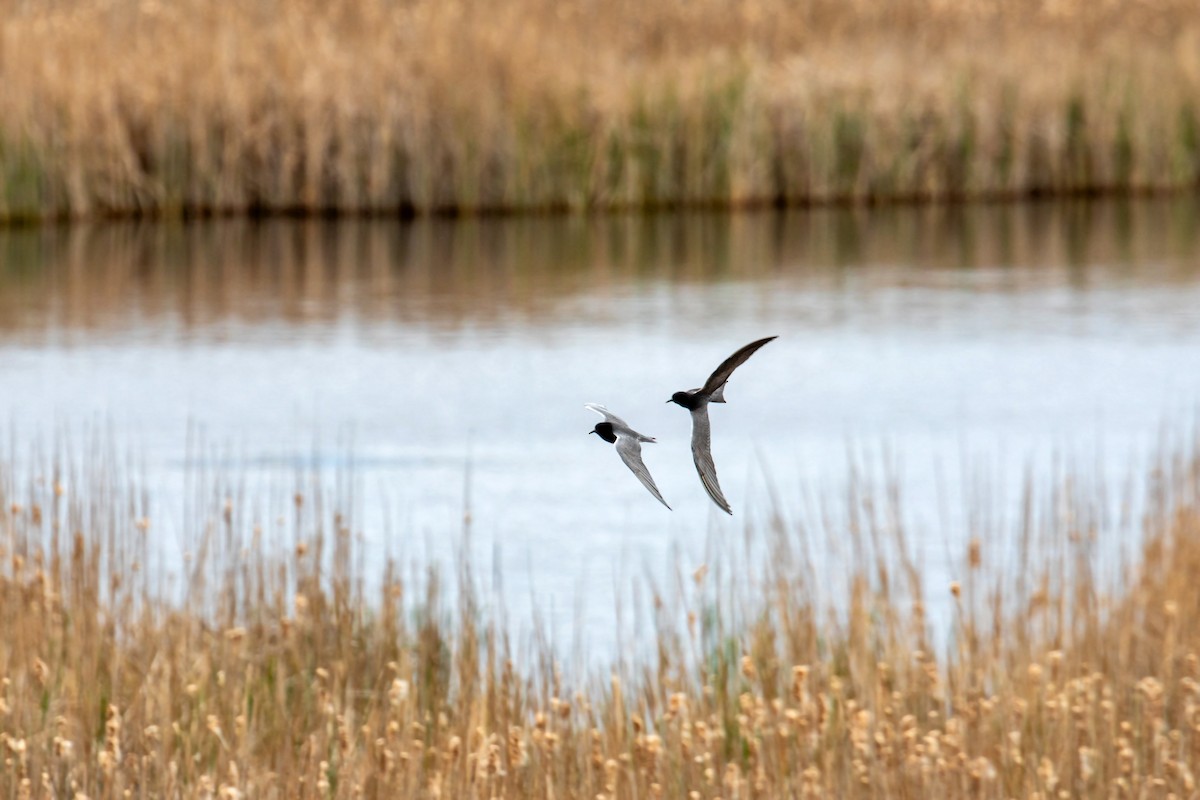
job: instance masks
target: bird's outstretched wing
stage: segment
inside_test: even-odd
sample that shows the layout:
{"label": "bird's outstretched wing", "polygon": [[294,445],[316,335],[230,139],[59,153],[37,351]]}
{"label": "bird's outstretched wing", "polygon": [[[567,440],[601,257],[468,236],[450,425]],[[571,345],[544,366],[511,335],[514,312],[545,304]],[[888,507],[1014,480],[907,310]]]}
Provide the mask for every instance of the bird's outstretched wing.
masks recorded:
{"label": "bird's outstretched wing", "polygon": [[757,350],[778,336],[770,336],[753,342],[742,347],[722,362],[709,377],[700,391],[706,395],[711,395],[723,386],[735,369],[752,356]]}
{"label": "bird's outstretched wing", "polygon": [[633,429],[629,424],[619,417],[611,412],[603,405],[592,403],[587,403],[584,407],[604,416],[606,420],[612,424],[618,433],[626,433],[633,436],[639,440],[645,442],[655,442],[654,437],[650,437],[640,433]]}
{"label": "bird's outstretched wing", "polygon": [[593,403],[587,403],[584,407],[601,415],[609,422],[618,427],[628,430],[632,430],[628,424],[622,419],[608,410],[604,405]]}
{"label": "bird's outstretched wing", "polygon": [[715,503],[724,511],[732,515],[731,507],[725,498],[719,485],[714,461],[711,454],[710,427],[707,405],[703,405],[691,411],[692,421],[692,432],[691,445],[694,462],[704,488]]}
{"label": "bird's outstretched wing", "polygon": [[636,437],[625,435],[620,435],[615,444],[615,448],[625,464],[657,500],[669,509],[671,508],[663,498],[642,459],[640,444]]}

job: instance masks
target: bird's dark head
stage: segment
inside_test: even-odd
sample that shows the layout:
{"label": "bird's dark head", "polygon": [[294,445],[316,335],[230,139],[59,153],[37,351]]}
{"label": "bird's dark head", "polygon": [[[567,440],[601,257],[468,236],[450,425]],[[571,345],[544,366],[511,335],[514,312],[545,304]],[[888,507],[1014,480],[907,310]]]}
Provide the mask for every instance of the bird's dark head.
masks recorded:
{"label": "bird's dark head", "polygon": [[669,403],[673,402],[685,408],[691,409],[692,405],[692,396],[687,392],[677,390],[667,402]]}
{"label": "bird's dark head", "polygon": [[614,443],[617,437],[614,432],[611,422],[604,421],[596,424],[594,428],[589,434],[593,433],[598,435],[607,442]]}

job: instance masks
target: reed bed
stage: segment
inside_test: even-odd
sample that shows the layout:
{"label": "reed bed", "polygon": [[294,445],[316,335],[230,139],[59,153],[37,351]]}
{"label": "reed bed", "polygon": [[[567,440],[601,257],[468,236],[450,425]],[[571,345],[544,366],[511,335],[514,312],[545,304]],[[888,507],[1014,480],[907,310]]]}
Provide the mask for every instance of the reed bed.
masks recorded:
{"label": "reed bed", "polygon": [[[542,639],[519,645],[463,563],[454,579],[405,580],[395,563],[373,567],[350,520],[332,511],[331,499],[304,483],[282,510],[219,481],[192,490],[184,513],[185,578],[172,585],[154,543],[159,526],[125,461],[98,449],[86,459],[36,459],[0,469],[0,623],[0,797],[219,797],[602,798],[987,797],[1192,797],[1200,760],[1200,458],[1173,458],[1146,479],[1136,557],[1121,560],[1100,544],[1112,525],[1112,497],[1069,480],[1046,492],[1029,490],[1024,507],[1006,515],[970,514],[954,581],[928,587],[899,492],[886,482],[855,485],[841,528],[824,532],[851,555],[839,571],[813,565],[820,534],[772,516],[757,535],[761,566],[680,565],[676,588],[651,591],[654,640],[643,657],[613,657],[611,669],[568,668]],[[935,596],[950,610],[944,625],[930,623],[928,605]]]}
{"label": "reed bed", "polygon": [[414,213],[872,201],[1195,188],[1200,175],[1200,7],[1190,0],[1097,3],[1075,0],[738,1],[522,0],[496,5],[478,0],[262,0],[233,4],[208,0],[1,0],[0,5],[0,219],[227,213]]}

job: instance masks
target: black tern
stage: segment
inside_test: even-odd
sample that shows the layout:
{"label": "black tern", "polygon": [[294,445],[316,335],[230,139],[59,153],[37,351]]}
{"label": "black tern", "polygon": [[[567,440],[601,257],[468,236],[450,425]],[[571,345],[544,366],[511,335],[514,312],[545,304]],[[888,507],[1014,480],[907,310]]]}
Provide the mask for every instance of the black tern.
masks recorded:
{"label": "black tern", "polygon": [[753,342],[741,348],[721,363],[701,388],[675,392],[667,402],[673,402],[690,411],[692,419],[692,431],[691,446],[695,465],[704,488],[712,499],[722,510],[732,515],[731,507],[724,497],[718,482],[715,466],[711,453],[710,424],[707,407],[710,402],[725,403],[723,389],[734,370],[752,356],[757,350],[777,337],[771,336]]}
{"label": "black tern", "polygon": [[655,438],[646,436],[632,429],[625,421],[613,414],[604,406],[588,402],[584,407],[603,416],[605,421],[597,423],[591,433],[597,434],[608,443],[615,443],[615,449],[625,464],[657,500],[670,509],[660,493],[642,459],[641,452],[641,442],[655,442]]}

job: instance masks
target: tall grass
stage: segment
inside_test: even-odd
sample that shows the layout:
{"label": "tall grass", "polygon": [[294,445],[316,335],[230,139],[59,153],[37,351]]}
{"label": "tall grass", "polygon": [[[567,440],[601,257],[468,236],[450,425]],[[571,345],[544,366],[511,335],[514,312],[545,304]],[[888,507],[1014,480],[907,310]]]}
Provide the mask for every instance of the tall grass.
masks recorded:
{"label": "tall grass", "polygon": [[900,0],[896,2],[672,0],[518,0],[500,5],[474,0],[264,0],[233,4],[205,0],[0,1],[0,219],[95,215],[275,212],[411,212],[638,207],[686,204],[798,203],[1165,189],[1196,185],[1200,171],[1200,10],[1191,0],[1101,3],[1078,0]]}
{"label": "tall grass", "polygon": [[[643,658],[623,658],[598,675],[565,669],[552,647],[515,645],[504,619],[486,607],[465,564],[449,592],[435,571],[415,584],[394,564],[368,567],[357,533],[321,493],[303,485],[282,511],[217,481],[193,487],[184,526],[185,578],[173,588],[155,563],[160,524],[121,461],[100,448],[86,458],[42,458],[0,471],[0,624],[0,793],[7,797],[703,797],[1185,797],[1195,795],[1200,736],[1200,459],[1176,457],[1147,479],[1138,558],[1104,559],[1096,538],[1110,526],[1112,498],[1074,484],[1032,491],[1009,525],[972,513],[953,583],[931,586],[912,553],[917,542],[895,488],[863,481],[852,490],[843,528],[826,532],[852,554],[833,583],[808,555],[823,534],[776,517],[760,532],[762,566],[730,573],[727,562],[680,566],[676,588],[652,591],[655,645]],[[947,635],[937,636],[926,608],[940,596],[951,608]]]}

